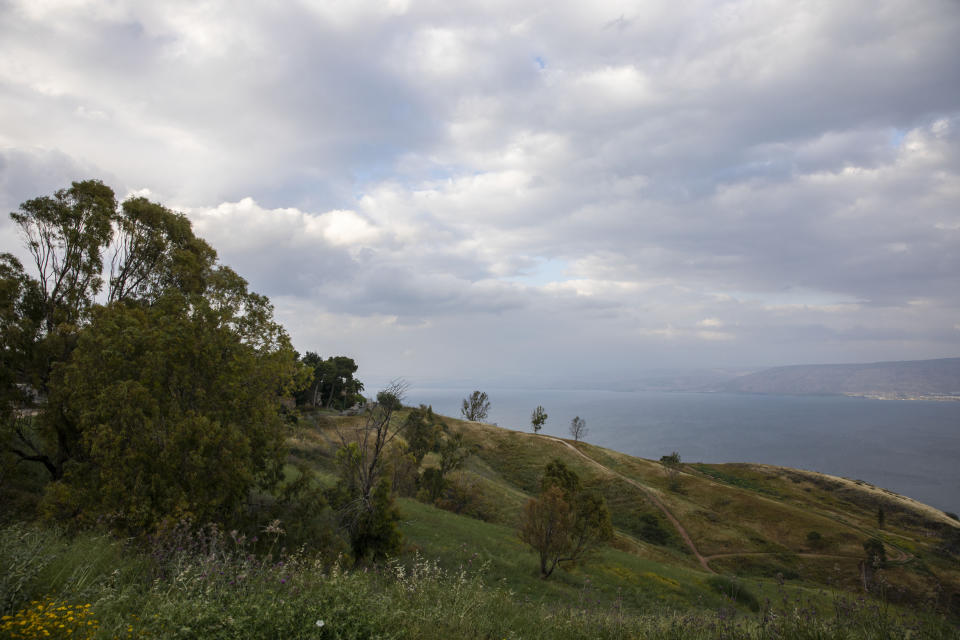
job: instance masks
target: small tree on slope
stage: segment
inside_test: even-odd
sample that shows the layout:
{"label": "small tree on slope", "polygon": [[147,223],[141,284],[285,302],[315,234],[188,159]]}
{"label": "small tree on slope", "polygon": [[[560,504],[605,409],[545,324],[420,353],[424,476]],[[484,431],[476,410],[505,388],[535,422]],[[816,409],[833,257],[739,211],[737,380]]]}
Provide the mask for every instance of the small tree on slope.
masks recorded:
{"label": "small tree on slope", "polygon": [[579,477],[559,460],[554,460],[546,466],[540,495],[525,505],[519,534],[521,539],[532,547],[539,554],[540,577],[547,580],[560,563],[575,563],[583,558],[593,549],[614,536],[608,508],[603,497],[593,492],[581,489]]}

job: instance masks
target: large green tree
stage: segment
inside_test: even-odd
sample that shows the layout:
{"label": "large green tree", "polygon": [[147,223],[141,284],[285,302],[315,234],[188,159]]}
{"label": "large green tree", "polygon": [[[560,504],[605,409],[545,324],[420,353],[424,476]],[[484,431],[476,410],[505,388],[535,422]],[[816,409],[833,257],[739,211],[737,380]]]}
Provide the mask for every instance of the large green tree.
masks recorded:
{"label": "large green tree", "polygon": [[364,399],[361,394],[364,388],[363,382],[353,377],[359,367],[352,358],[345,356],[335,356],[324,359],[314,352],[309,351],[301,359],[302,363],[313,370],[313,382],[297,395],[297,401],[302,404],[343,410]]}
{"label": "large green tree", "polygon": [[[227,267],[217,264],[215,250],[194,235],[186,217],[141,198],[129,199],[118,208],[112,190],[98,181],[85,181],[50,196],[27,201],[11,217],[21,227],[37,276],[31,278],[11,256],[0,256],[0,313],[3,317],[2,344],[3,443],[8,453],[24,461],[42,464],[51,478],[45,506],[53,513],[80,519],[109,515],[119,527],[132,531],[145,531],[167,516],[187,515],[200,519],[229,519],[237,515],[253,488],[271,486],[277,479],[283,455],[284,426],[278,415],[280,399],[308,381],[311,372],[298,364],[285,330],[275,321],[269,299],[248,290],[246,281]],[[104,255],[113,245],[108,289],[102,299]],[[31,387],[42,399],[33,414],[25,410]]]}
{"label": "large green tree", "polygon": [[[6,257],[0,275],[0,287],[21,296],[14,319],[4,327],[4,343],[16,342],[16,366],[11,374],[18,389],[30,388],[39,397],[53,395],[51,376],[70,359],[81,333],[89,324],[97,308],[103,286],[104,256],[113,248],[106,300],[113,303],[123,302],[150,305],[167,292],[203,296],[216,291],[232,291],[238,296],[258,303],[228,268],[216,266],[216,253],[208,244],[194,236],[187,218],[142,198],[127,199],[119,209],[112,190],[99,181],[87,180],[47,196],[27,200],[11,217],[20,229],[33,262],[34,277],[27,275],[12,257]],[[42,464],[53,480],[61,480],[66,462],[82,454],[79,426],[67,414],[46,409],[36,419],[5,421],[3,435],[6,450],[24,461]]]}
{"label": "large green tree", "polygon": [[276,327],[264,326],[256,341],[240,339],[232,323],[241,321],[205,300],[174,294],[162,297],[152,306],[116,304],[98,309],[69,361],[54,374],[48,419],[65,419],[77,430],[79,454],[66,466],[63,481],[48,504],[62,514],[93,515],[112,514],[120,528],[132,531],[149,530],[165,517],[188,516],[201,521],[236,521],[252,488],[270,489],[277,481],[284,458],[284,426],[278,413],[278,398],[296,377],[297,368],[292,349],[283,335],[268,336]]}

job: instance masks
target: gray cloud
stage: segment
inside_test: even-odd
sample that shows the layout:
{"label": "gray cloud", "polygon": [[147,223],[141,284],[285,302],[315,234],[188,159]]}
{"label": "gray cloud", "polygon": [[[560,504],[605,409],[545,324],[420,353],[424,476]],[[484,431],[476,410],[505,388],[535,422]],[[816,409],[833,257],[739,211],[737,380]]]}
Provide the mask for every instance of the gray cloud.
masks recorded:
{"label": "gray cloud", "polygon": [[[623,371],[642,363],[769,364],[957,355],[960,343],[960,68],[956,64],[960,6],[950,0],[818,3],[584,3],[419,3],[398,1],[342,5],[314,2],[239,10],[231,3],[7,3],[0,6],[0,122],[0,201],[15,204],[89,175],[101,176],[121,193],[147,188],[154,197],[187,211],[204,237],[257,289],[270,295],[301,348],[352,351],[374,368],[410,371],[507,368],[531,376],[585,361],[598,370]],[[4,222],[4,250],[15,243]]]}

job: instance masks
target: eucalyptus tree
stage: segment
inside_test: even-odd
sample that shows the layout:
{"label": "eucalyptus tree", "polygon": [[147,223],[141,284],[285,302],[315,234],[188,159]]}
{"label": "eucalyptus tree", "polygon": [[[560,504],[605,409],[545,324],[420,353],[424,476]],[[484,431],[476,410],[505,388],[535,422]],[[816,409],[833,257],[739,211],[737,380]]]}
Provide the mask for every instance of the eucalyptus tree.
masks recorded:
{"label": "eucalyptus tree", "polygon": [[[117,527],[142,532],[168,516],[220,519],[236,516],[251,490],[278,482],[283,453],[283,425],[278,416],[279,400],[307,382],[310,372],[298,364],[285,329],[274,320],[269,299],[248,290],[246,281],[228,267],[218,264],[216,252],[194,233],[187,218],[142,198],[128,199],[118,209],[112,189],[93,179],[23,203],[11,217],[21,230],[33,262],[33,277],[11,256],[0,256],[0,312],[4,317],[2,332],[4,375],[0,382],[4,399],[3,446],[21,461],[40,463],[50,474],[45,507],[49,512],[81,519],[111,513]],[[11,419],[24,414],[23,389],[32,389],[43,399],[29,420]],[[103,295],[104,254],[112,248],[107,292]]]}
{"label": "eucalyptus tree", "polygon": [[10,214],[11,218],[19,227],[34,264],[42,311],[42,329],[49,335],[59,325],[78,325],[94,302],[94,298],[103,288],[103,252],[112,239],[116,207],[116,199],[112,190],[96,179],[82,182],[73,182],[70,188],[58,190],[53,196],[39,197],[23,202],[18,211]]}

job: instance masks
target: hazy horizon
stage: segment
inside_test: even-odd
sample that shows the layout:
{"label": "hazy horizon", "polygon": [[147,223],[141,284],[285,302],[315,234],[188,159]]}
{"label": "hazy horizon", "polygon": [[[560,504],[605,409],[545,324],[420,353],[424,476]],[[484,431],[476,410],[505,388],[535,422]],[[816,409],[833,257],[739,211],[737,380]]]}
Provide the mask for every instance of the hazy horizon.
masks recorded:
{"label": "hazy horizon", "polygon": [[[649,369],[758,369],[784,365],[918,360],[960,355],[960,4],[953,1],[820,2],[566,3],[297,2],[253,7],[221,2],[117,3],[11,0],[0,5],[0,206],[3,214],[79,179],[101,178],[121,196],[143,195],[184,212],[228,264],[271,299],[297,350],[355,357],[361,380],[448,380],[475,387],[496,380],[528,384],[620,384]],[[0,250],[25,256],[17,231],[5,214],[0,222]]]}

